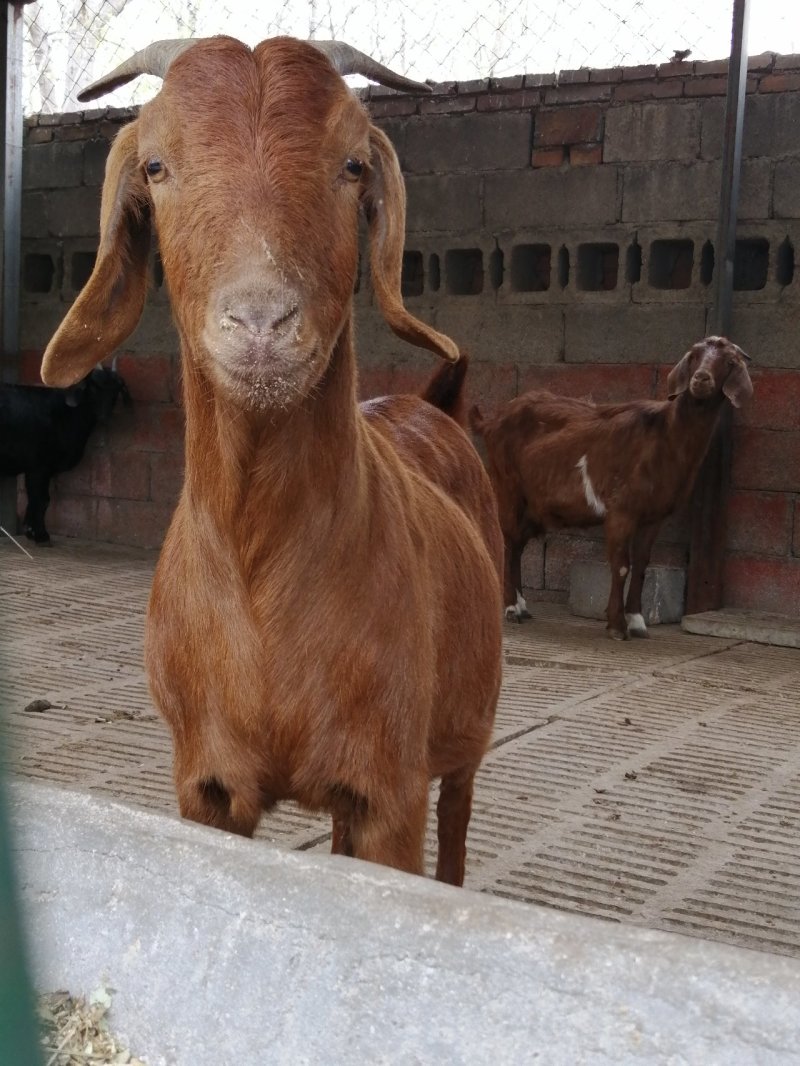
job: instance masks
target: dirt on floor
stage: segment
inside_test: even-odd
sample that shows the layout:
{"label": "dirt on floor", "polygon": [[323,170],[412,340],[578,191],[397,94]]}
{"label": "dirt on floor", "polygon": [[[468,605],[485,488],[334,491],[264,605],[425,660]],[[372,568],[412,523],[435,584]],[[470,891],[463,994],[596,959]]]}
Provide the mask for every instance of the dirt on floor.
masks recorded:
{"label": "dirt on floor", "polygon": [[[611,642],[600,623],[572,618],[562,606],[534,605],[534,621],[505,629],[505,675],[493,744],[479,776],[469,840],[467,887],[511,898],[800,957],[800,651],[684,633],[675,626],[655,627],[650,641]],[[29,560],[10,545],[0,545],[0,580],[5,668],[0,678],[0,745],[12,772],[175,814],[169,735],[150,702],[141,662],[144,613],[155,557],[154,553],[63,541]],[[330,822],[287,803],[263,819],[257,835],[283,848],[329,850]],[[428,848],[431,867],[436,833],[430,819]]]}

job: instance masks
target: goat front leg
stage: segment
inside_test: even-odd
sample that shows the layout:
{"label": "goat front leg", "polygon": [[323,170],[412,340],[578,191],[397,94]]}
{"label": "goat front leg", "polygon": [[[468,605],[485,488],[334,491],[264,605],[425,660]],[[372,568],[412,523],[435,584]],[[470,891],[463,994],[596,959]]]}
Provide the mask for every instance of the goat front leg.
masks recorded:
{"label": "goat front leg", "polygon": [[466,839],[471,813],[475,767],[470,767],[442,776],[437,807],[438,855],[436,873],[436,880],[457,886],[463,886],[466,857]]}
{"label": "goat front leg", "polygon": [[27,498],[27,505],[23,523],[23,529],[26,536],[37,544],[49,546],[52,542],[45,526],[45,515],[50,502],[49,488],[50,474],[37,470],[25,472],[25,486]]}
{"label": "goat front leg", "polygon": [[624,609],[624,598],[625,582],[630,569],[629,556],[629,547],[632,531],[628,523],[615,518],[607,520],[605,529],[607,553],[611,576],[611,584],[606,613],[608,633],[613,639],[624,640],[628,638],[628,633]]}
{"label": "goat front leg", "polygon": [[625,606],[625,614],[628,636],[644,638],[649,636],[642,612],[642,593],[646,570],[649,564],[653,545],[661,523],[654,523],[642,527],[636,531],[631,541],[631,574]]}
{"label": "goat front leg", "polygon": [[505,618],[510,621],[521,622],[532,617],[522,594],[521,558],[527,541],[505,537],[505,544],[504,609]]}
{"label": "goat front leg", "polygon": [[[387,794],[375,801],[368,801],[365,809],[356,811],[350,822],[349,839],[354,857],[420,875],[424,874],[424,840],[427,817],[428,781],[426,777],[413,782],[405,781],[402,795]],[[333,841],[347,843],[347,834]]]}

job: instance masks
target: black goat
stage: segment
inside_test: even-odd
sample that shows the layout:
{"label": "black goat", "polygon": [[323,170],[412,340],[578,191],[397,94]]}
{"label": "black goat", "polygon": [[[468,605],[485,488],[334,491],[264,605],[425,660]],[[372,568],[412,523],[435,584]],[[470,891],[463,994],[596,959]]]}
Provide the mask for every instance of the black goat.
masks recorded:
{"label": "black goat", "polygon": [[76,385],[67,389],[20,385],[0,385],[0,475],[24,474],[27,502],[23,528],[26,535],[39,544],[49,544],[50,538],[45,526],[45,513],[50,501],[49,486],[51,477],[75,467],[82,457],[89,437],[98,422],[108,420],[119,395],[129,406],[130,396],[123,378],[112,369],[96,368]]}

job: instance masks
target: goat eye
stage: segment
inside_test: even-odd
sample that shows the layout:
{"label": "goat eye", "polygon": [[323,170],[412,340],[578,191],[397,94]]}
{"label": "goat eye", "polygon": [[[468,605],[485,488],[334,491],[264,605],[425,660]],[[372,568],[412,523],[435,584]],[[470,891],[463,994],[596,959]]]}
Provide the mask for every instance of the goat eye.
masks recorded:
{"label": "goat eye", "polygon": [[348,158],[344,166],[343,175],[346,180],[352,182],[357,182],[363,174],[364,168],[364,163],[355,158]]}
{"label": "goat eye", "polygon": [[157,183],[162,181],[166,178],[167,174],[166,168],[160,159],[154,157],[148,160],[145,166],[146,173],[151,182]]}

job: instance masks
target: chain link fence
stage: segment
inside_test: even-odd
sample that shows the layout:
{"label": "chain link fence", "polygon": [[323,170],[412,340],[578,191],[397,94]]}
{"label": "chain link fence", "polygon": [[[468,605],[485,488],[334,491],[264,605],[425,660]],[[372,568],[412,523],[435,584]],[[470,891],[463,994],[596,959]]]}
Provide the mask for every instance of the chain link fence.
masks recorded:
{"label": "chain link fence", "polygon": [[[569,69],[667,62],[685,55],[698,60],[726,58],[730,51],[731,0],[581,0],[394,0],[384,5],[368,0],[278,0],[257,10],[240,0],[225,5],[209,0],[43,0],[25,7],[25,59],[24,80],[26,113],[75,111],[80,108],[76,97],[81,88],[151,41],[163,38],[230,34],[252,45],[265,38],[281,34],[307,38],[344,40],[410,77],[440,81],[463,80]],[[751,5],[750,51],[800,51],[800,13],[784,0],[759,0]],[[154,84],[143,79],[103,101],[121,106],[141,102],[154,94]]]}

